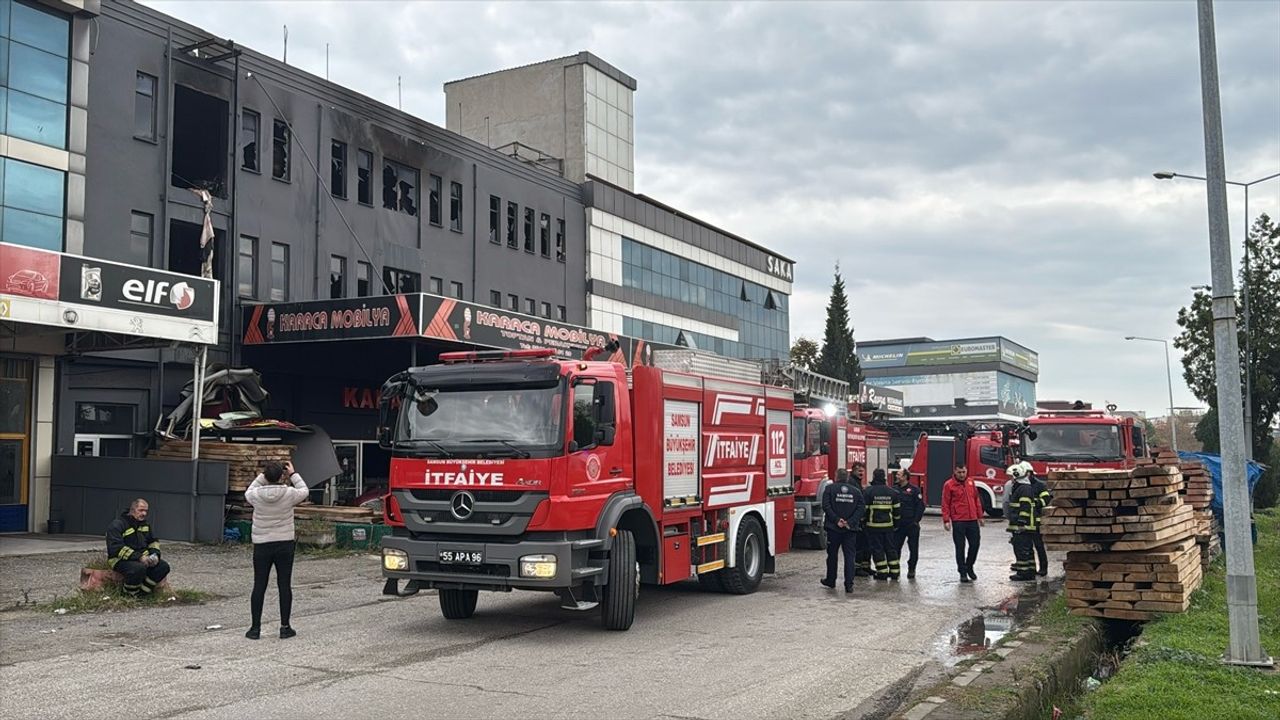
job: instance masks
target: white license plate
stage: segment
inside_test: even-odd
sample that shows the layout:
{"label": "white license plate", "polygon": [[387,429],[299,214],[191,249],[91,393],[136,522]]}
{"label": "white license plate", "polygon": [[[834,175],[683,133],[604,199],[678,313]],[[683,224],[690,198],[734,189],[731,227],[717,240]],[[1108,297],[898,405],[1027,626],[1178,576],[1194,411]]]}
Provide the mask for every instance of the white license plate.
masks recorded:
{"label": "white license plate", "polygon": [[482,565],[484,562],[483,551],[470,551],[444,550],[439,552],[439,559],[442,564],[477,565]]}

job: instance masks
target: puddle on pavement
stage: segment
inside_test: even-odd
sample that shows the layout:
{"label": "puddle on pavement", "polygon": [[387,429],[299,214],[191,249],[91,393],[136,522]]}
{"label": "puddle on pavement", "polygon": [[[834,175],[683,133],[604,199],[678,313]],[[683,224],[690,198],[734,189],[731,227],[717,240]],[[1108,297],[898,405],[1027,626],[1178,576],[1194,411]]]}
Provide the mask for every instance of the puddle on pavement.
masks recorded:
{"label": "puddle on pavement", "polygon": [[953,665],[968,656],[985,652],[1007,635],[1019,629],[1047,599],[1053,596],[1054,591],[1045,588],[1016,593],[994,606],[979,608],[980,613],[956,627],[940,643],[939,650],[945,665]]}

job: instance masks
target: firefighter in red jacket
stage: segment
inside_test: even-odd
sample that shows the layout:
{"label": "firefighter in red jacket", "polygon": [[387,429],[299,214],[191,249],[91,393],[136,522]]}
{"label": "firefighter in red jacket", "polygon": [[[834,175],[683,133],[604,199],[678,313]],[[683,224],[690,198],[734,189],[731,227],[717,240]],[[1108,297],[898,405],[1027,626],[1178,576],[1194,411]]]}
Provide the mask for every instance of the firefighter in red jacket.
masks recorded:
{"label": "firefighter in red jacket", "polygon": [[123,576],[123,587],[126,594],[133,596],[152,593],[168,574],[171,568],[161,557],[160,544],[151,531],[147,518],[149,507],[146,500],[139,498],[132,502],[129,510],[111,522],[106,532],[108,565]]}
{"label": "firefighter in red jacket", "polygon": [[900,568],[895,532],[901,517],[901,497],[897,490],[887,485],[885,470],[878,468],[874,470],[871,485],[863,492],[866,504],[866,519],[864,523],[870,545],[876,580],[899,580]]}
{"label": "firefighter in red jacket", "polygon": [[982,504],[976,486],[967,476],[967,468],[960,466],[955,468],[953,477],[944,482],[941,507],[944,527],[951,531],[955,548],[957,567],[962,584],[977,580],[974,568],[981,541],[980,526],[984,525]]}

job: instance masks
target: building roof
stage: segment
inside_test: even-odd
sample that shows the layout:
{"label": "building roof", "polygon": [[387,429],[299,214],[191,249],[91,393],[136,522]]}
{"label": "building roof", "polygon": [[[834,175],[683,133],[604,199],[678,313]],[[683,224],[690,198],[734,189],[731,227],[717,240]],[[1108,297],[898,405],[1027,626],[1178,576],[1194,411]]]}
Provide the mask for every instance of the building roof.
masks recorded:
{"label": "building roof", "polygon": [[592,67],[634,91],[637,89],[637,81],[633,78],[589,51],[581,51],[576,54],[483,73],[449,81],[443,84],[446,88],[451,85],[510,71],[548,64],[554,64],[564,67],[571,67],[576,65],[585,64]]}

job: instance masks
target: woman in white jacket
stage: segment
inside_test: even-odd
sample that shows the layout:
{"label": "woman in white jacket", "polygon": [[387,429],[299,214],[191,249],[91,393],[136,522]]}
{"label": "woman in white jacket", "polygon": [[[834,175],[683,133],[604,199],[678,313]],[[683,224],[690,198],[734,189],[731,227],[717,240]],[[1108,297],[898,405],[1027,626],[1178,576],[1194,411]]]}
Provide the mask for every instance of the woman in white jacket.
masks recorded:
{"label": "woman in white jacket", "polygon": [[286,639],[297,635],[290,625],[292,600],[291,579],[295,548],[294,507],[309,497],[309,490],[300,475],[295,472],[291,462],[281,463],[272,461],[265,464],[262,473],[257,476],[245,493],[246,500],[253,506],[252,535],[254,546],[254,583],[251,599],[252,625],[246,633],[248,639],[259,639],[263,607],[271,568],[275,567],[280,602],[280,639]]}

